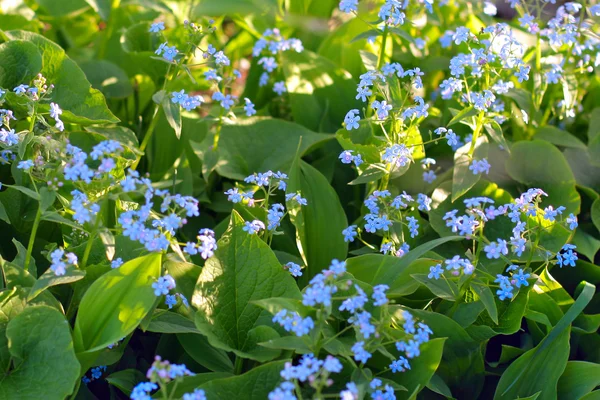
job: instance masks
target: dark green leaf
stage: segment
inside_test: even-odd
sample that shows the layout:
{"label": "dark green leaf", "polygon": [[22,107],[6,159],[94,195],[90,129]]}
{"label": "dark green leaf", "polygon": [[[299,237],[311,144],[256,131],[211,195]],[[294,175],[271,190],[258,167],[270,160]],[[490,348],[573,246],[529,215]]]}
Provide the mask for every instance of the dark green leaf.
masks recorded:
{"label": "dark green leaf", "polygon": [[292,222],[296,228],[296,243],[306,266],[301,282],[306,282],[322,270],[328,267],[333,259],[342,260],[346,258],[348,246],[340,232],[348,226],[346,217],[337,194],[329,184],[326,178],[315,168],[297,158],[290,170],[286,193],[290,194],[300,192],[301,196],[307,200],[307,206],[301,206],[294,200],[287,201],[287,208]]}

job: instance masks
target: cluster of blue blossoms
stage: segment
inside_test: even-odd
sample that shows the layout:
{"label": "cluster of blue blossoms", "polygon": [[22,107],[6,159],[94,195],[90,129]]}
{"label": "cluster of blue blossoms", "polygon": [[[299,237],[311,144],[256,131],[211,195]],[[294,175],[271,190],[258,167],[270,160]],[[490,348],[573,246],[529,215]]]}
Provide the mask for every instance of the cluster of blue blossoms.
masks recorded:
{"label": "cluster of blue blossoms", "polygon": [[[345,278],[346,267],[344,262],[333,260],[329,268],[316,275],[304,290],[302,304],[315,310],[318,320],[327,321],[332,312],[333,303],[340,298],[333,295],[354,291],[354,295],[344,297],[337,307],[338,312],[350,314],[345,321],[355,332],[355,342],[351,348],[354,360],[364,365],[372,357],[372,353],[381,346],[381,338],[386,337],[386,331],[389,321],[376,317],[369,310],[389,304],[385,292],[390,288],[386,285],[377,285],[372,288],[372,294],[368,296],[365,289]],[[318,391],[331,386],[332,382],[328,377],[330,373],[339,373],[343,368],[341,361],[330,355],[324,360],[318,360],[313,354],[304,356],[296,367],[289,362],[280,374],[285,381],[270,394],[269,399],[296,399],[294,391],[298,382],[306,382]],[[403,354],[392,361],[389,367],[392,372],[402,372],[411,368],[409,360],[419,356],[421,345],[429,341],[432,331],[426,324],[416,321],[410,312],[403,310],[399,315],[405,335],[404,340],[393,339],[396,349]],[[322,326],[310,316],[301,316],[299,312],[282,309],[273,316],[273,321],[298,337],[304,337],[311,342],[321,332],[314,333],[315,326]],[[355,389],[356,385],[350,383],[344,392],[340,393],[343,398]],[[380,382],[373,388],[373,398],[380,394]],[[387,391],[393,393],[393,389],[383,388]]]}
{"label": "cluster of blue blossoms", "polygon": [[[177,381],[186,376],[191,376],[196,375],[183,364],[172,364],[166,360],[163,361],[160,356],[156,356],[155,360],[150,368],[147,372],[146,376],[149,381],[137,384],[133,389],[130,396],[131,400],[152,400],[151,393],[155,390],[163,387],[168,383],[172,381]],[[190,393],[183,394],[183,400],[206,400],[205,392],[201,389],[197,389]]]}

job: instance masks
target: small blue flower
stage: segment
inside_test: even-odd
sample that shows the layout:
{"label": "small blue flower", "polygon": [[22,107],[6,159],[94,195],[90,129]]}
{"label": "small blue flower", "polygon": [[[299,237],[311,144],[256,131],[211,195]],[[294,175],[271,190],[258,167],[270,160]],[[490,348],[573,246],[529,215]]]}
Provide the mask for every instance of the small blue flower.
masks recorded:
{"label": "small blue flower", "polygon": [[32,160],[25,160],[19,162],[17,168],[20,169],[21,169],[27,172],[28,171],[34,166],[34,164]]}
{"label": "small blue flower", "polygon": [[165,29],[165,26],[163,21],[157,21],[159,22],[152,23],[148,32],[157,33]]}
{"label": "small blue flower", "polygon": [[431,279],[439,279],[442,274],[443,274],[443,270],[440,263],[436,265],[430,267],[430,271],[428,275],[428,278]]}

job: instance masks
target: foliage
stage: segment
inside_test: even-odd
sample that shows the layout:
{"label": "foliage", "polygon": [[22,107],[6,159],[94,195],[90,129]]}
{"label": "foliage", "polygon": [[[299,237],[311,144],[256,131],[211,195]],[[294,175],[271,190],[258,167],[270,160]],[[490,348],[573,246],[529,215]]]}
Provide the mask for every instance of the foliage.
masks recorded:
{"label": "foliage", "polygon": [[194,0],[0,0],[0,269],[0,399],[90,399],[390,399],[591,399],[599,397],[600,270],[597,264],[600,247],[600,7],[594,0],[561,4],[545,0],[500,2],[361,0],[322,1]]}

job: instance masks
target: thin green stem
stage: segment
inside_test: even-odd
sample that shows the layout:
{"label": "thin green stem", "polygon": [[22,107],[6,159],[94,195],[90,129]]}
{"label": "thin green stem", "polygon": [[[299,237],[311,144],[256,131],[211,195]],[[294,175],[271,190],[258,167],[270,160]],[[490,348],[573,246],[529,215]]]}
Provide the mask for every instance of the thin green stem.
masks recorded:
{"label": "thin green stem", "polygon": [[[37,210],[29,240],[27,250],[24,266],[24,270],[28,270],[29,263],[31,262],[33,247],[35,240],[40,221],[41,221],[42,212],[41,207],[41,200],[38,204]],[[35,183],[34,179],[30,173],[30,178],[32,182],[34,188],[36,192],[39,196],[39,192]],[[31,120],[34,121],[34,119]]]}
{"label": "thin green stem", "polygon": [[242,373],[243,367],[243,360],[241,357],[237,356],[236,356],[235,360],[234,369],[234,373],[235,375],[239,375]]}

